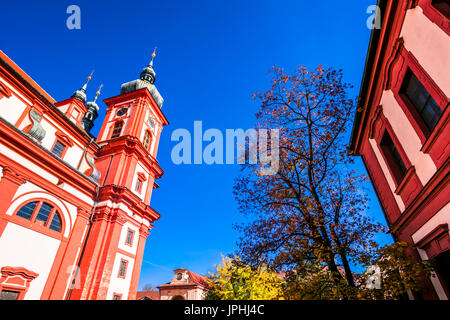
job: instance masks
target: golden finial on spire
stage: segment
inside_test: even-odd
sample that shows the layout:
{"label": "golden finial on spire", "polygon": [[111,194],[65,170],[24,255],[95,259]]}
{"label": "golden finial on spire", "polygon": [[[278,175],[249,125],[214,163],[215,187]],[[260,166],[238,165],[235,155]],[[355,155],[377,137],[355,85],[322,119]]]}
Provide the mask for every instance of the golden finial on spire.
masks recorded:
{"label": "golden finial on spire", "polygon": [[82,89],[86,90],[88,82],[92,79],[92,76],[94,72],[94,71],[93,69],[91,73],[87,78],[87,80],[85,84],[83,85]]}
{"label": "golden finial on spire", "polygon": [[96,93],[97,96],[100,95],[101,90],[103,86],[103,85],[102,83],[99,87],[98,91]]}
{"label": "golden finial on spire", "polygon": [[98,89],[96,93],[96,95],[94,99],[94,102],[96,102],[99,95],[100,95],[102,87],[103,87],[103,84],[101,84]]}
{"label": "golden finial on spire", "polygon": [[157,47],[155,45],[153,53],[151,54],[152,58],[150,64],[152,67],[153,65],[153,61],[156,55],[156,51]]}

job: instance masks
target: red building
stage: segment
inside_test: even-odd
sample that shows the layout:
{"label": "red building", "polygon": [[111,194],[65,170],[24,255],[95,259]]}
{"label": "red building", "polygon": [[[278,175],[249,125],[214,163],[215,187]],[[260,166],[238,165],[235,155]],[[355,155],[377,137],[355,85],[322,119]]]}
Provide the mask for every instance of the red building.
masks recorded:
{"label": "red building", "polygon": [[154,181],[163,174],[156,157],[161,129],[168,123],[161,110],[163,100],[154,85],[155,75],[152,62],[142,70],[139,79],[122,85],[119,95],[104,100],[107,107],[106,116],[97,139],[90,132],[99,109],[97,104],[98,92],[93,101],[86,102],[87,83],[67,100],[57,102],[0,50],[0,299],[135,299],[145,242],[153,223],[160,215],[149,206],[152,192],[156,185]]}
{"label": "red building", "polygon": [[450,209],[449,163],[450,145],[449,101],[450,93],[450,6],[448,0],[380,0],[378,5],[381,11],[381,29],[374,29],[372,33],[350,145],[350,152],[362,157],[385,214],[386,220],[395,239],[412,243],[417,247],[416,258],[425,260],[432,259],[436,264],[436,277],[430,279],[422,293],[410,298],[445,299],[450,298],[450,239],[449,235]]}

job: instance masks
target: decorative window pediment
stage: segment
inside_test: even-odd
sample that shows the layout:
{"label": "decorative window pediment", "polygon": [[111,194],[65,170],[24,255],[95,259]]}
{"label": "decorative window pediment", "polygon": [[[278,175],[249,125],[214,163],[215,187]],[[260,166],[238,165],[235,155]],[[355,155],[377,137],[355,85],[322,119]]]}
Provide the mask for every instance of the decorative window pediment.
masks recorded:
{"label": "decorative window pediment", "polygon": [[91,155],[87,154],[86,154],[85,158],[90,167],[91,168],[87,170],[83,173],[98,182],[101,176],[101,173],[95,168],[94,164],[94,160]]}
{"label": "decorative window pediment", "polygon": [[66,135],[63,133],[59,131],[58,130],[55,134],[55,136],[61,140],[65,145],[72,147],[74,144],[72,140]]}
{"label": "decorative window pediment", "polygon": [[27,133],[39,141],[42,141],[46,134],[45,130],[40,123],[41,117],[41,115],[33,109],[30,109],[29,116],[32,123],[32,125],[30,129],[29,129]]}
{"label": "decorative window pediment", "polygon": [[1,268],[0,281],[0,300],[23,300],[32,280],[33,280],[39,276],[38,274],[34,272],[22,267],[17,267],[5,266]]}

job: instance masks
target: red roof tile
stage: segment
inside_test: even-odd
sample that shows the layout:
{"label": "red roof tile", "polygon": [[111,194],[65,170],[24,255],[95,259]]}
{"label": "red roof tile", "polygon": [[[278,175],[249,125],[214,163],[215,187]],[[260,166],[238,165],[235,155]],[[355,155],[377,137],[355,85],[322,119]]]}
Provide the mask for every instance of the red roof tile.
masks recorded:
{"label": "red roof tile", "polygon": [[204,277],[197,274],[186,269],[180,268],[173,271],[185,271],[189,274],[189,279],[187,283],[185,282],[176,282],[172,283],[172,282],[160,285],[158,288],[163,287],[174,287],[181,286],[179,287],[188,286],[199,286],[204,288],[208,288],[208,283],[206,279]]}
{"label": "red roof tile", "polygon": [[146,298],[152,300],[160,300],[159,293],[159,291],[145,291],[141,292],[137,292],[136,296],[136,300],[142,300]]}
{"label": "red roof tile", "polygon": [[208,283],[205,278],[197,274],[190,271],[188,271],[189,275],[189,283],[195,284],[206,288],[208,287]]}

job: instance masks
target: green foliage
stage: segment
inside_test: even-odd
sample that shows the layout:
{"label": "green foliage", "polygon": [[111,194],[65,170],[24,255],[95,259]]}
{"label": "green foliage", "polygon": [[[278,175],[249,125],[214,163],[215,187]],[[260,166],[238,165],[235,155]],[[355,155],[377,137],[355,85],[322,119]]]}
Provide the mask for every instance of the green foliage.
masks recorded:
{"label": "green foliage", "polygon": [[332,300],[357,299],[358,288],[354,287],[349,287],[346,281],[343,279],[336,281],[333,277],[332,273],[328,271],[328,268],[315,262],[303,262],[298,265],[296,270],[287,272],[283,288],[285,298],[291,300]]}
{"label": "green foliage", "polygon": [[[413,292],[418,292],[422,289],[421,281],[424,277],[428,277],[432,276],[433,264],[429,261],[416,260],[412,258],[414,247],[405,242],[398,242],[383,247],[378,250],[377,259],[373,261],[373,265],[378,266],[381,280],[379,289],[365,290],[363,296],[368,299],[392,299],[396,300],[405,297],[408,291]],[[361,276],[361,282],[365,284],[367,280],[373,273],[367,272]]]}
{"label": "green foliage", "polygon": [[[407,296],[407,292],[417,292],[421,290],[421,278],[432,275],[432,264],[428,261],[417,261],[412,258],[411,251],[414,248],[405,242],[397,242],[378,249],[376,255],[368,263],[378,267],[367,271],[360,275],[355,274],[356,287],[349,287],[345,281],[334,282],[326,267],[316,263],[306,262],[300,263],[295,271],[288,272],[283,285],[283,291],[286,299],[297,300],[340,300],[344,299],[377,300],[396,300],[403,299]],[[375,279],[379,280],[378,287],[372,283],[368,284]]]}

